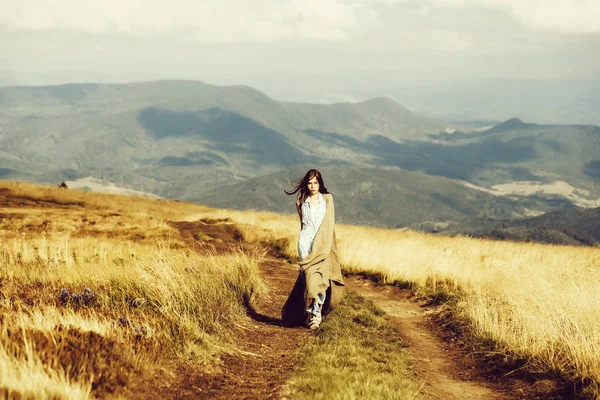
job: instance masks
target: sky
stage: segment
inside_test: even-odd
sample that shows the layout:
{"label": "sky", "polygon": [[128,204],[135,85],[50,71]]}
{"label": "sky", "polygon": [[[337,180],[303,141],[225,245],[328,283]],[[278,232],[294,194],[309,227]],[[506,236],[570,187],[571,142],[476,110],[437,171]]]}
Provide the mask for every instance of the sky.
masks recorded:
{"label": "sky", "polygon": [[201,80],[208,83],[249,85],[283,99],[324,101],[372,95],[393,85],[400,87],[443,85],[447,82],[481,79],[566,80],[598,80],[600,75],[600,0],[188,0],[0,0],[0,85],[25,84],[29,85],[77,82],[122,82],[168,78]]}

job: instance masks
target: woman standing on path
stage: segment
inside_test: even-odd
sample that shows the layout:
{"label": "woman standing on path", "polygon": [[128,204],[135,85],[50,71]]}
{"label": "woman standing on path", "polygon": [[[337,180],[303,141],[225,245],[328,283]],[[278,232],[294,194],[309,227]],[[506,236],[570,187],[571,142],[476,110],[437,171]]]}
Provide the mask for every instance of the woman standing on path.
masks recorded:
{"label": "woman standing on path", "polygon": [[330,312],[339,303],[343,290],[343,281],[337,253],[337,249],[334,226],[335,220],[335,214],[333,198],[324,185],[321,173],[315,169],[310,169],[302,179],[290,192],[284,191],[289,195],[297,194],[296,206],[300,219],[301,229],[298,241],[298,250],[300,258],[299,267],[300,273],[295,285],[282,311],[283,322],[289,325],[300,325],[303,321],[312,329],[319,327],[323,316]]}

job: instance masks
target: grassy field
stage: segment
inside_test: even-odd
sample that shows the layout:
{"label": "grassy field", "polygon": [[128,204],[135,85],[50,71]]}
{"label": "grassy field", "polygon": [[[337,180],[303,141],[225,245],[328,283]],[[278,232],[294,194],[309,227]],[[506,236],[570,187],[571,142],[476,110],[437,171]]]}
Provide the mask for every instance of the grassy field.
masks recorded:
{"label": "grassy field", "polygon": [[171,366],[183,361],[208,366],[213,353],[227,348],[231,342],[228,331],[231,325],[247,319],[244,304],[262,291],[262,283],[258,274],[258,257],[241,253],[200,255],[187,249],[177,231],[163,221],[203,210],[200,206],[117,196],[100,196],[89,193],[2,182],[0,208],[0,321],[0,393],[7,398],[63,398],[74,399],[115,395],[127,397],[127,388],[134,390],[139,382],[158,374],[168,375]]}
{"label": "grassy field", "polygon": [[[600,377],[600,249],[594,248],[503,242],[463,237],[447,237],[405,231],[342,225],[336,227],[343,270],[347,273],[362,273],[375,277],[385,283],[394,284],[420,291],[452,306],[454,315],[464,321],[477,338],[495,343],[495,352],[514,358],[527,359],[526,370],[558,375],[571,381],[582,383],[591,395],[598,397]],[[295,246],[299,226],[297,218],[265,213],[227,212],[238,224],[246,239],[275,243],[285,255],[293,260],[297,253]],[[216,211],[214,216],[222,215],[223,211]]]}
{"label": "grassy field", "polygon": [[[245,307],[267,294],[258,266],[264,255],[238,251],[220,253],[210,250],[214,239],[199,231],[194,233],[194,243],[201,251],[192,251],[170,221],[227,218],[227,212],[186,203],[90,193],[22,183],[0,182],[0,359],[0,397],[48,399],[129,398],[153,398],[166,386],[203,385],[196,379],[181,383],[177,380],[182,370],[196,370],[208,375],[220,375],[222,355],[239,354],[239,329],[256,329]],[[349,296],[312,340],[296,344],[295,369],[283,395],[292,398],[419,398],[419,383],[409,365],[402,340],[376,307],[357,296]],[[257,241],[262,231],[254,226],[240,224],[245,238]],[[171,392],[165,397],[178,397],[179,392]]]}
{"label": "grassy field", "polygon": [[[297,217],[265,213],[216,210],[188,203],[104,195],[18,183],[0,182],[0,371],[0,393],[6,397],[65,398],[105,397],[117,393],[127,398],[121,388],[135,388],[145,377],[163,373],[174,363],[187,362],[209,369],[213,355],[233,343],[229,327],[248,318],[243,306],[265,290],[257,270],[261,257],[240,253],[201,255],[190,251],[167,221],[232,218],[246,241],[267,242],[293,261],[296,257]],[[338,245],[345,272],[370,274],[384,282],[404,286],[448,302],[455,316],[466,322],[474,335],[496,344],[495,352],[528,360],[526,369],[558,374],[570,380],[584,382],[592,395],[599,393],[600,369],[600,249],[444,237],[404,231],[337,225]],[[318,338],[326,347],[331,334],[343,330],[343,322],[331,319]],[[319,377],[299,374],[290,384],[299,394]],[[358,355],[345,353],[351,345],[341,346],[338,358],[356,362]],[[368,316],[368,330],[379,326],[374,316]],[[349,302],[347,313],[358,313]]]}

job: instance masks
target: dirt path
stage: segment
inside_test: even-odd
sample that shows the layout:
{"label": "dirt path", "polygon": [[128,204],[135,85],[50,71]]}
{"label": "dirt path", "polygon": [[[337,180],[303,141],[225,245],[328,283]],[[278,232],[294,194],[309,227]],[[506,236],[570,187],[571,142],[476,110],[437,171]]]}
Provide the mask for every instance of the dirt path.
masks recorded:
{"label": "dirt path", "polygon": [[428,317],[431,312],[415,303],[403,298],[395,287],[376,286],[371,281],[358,277],[346,278],[346,284],[348,288],[371,300],[387,314],[392,322],[396,325],[409,346],[408,351],[418,376],[424,382],[423,391],[434,398],[447,399],[504,399],[513,398],[497,392],[487,386],[482,382],[476,382],[472,380],[475,374],[475,364],[440,340],[428,326]]}
{"label": "dirt path", "polygon": [[[281,309],[297,277],[297,271],[286,262],[267,254],[265,261],[260,264],[260,272],[269,288],[268,296],[256,305],[254,309],[249,308],[249,313],[252,320],[248,326],[238,326],[235,333],[239,340],[236,353],[221,355],[221,364],[218,373],[186,377],[178,387],[190,387],[196,389],[178,392],[175,397],[180,398],[235,399],[273,399],[278,398],[294,367],[293,351],[312,337],[312,333],[308,329],[283,327],[281,323]],[[226,221],[206,221],[173,223],[179,231],[189,247],[199,252],[227,252],[240,248],[250,252],[263,249],[259,245],[250,243],[241,243],[237,229]],[[198,237],[198,232],[202,232],[206,245],[200,247],[194,236]]]}
{"label": "dirt path", "polygon": [[[297,274],[296,270],[281,259],[269,254],[260,266],[260,272],[269,287],[269,297],[249,311],[252,321],[250,326],[239,327],[237,334],[240,338],[238,352],[222,356],[221,371],[212,375],[186,377],[182,385],[194,389],[176,393],[178,398],[225,398],[268,399],[277,398],[294,368],[293,350],[312,337],[312,332],[304,328],[284,328],[280,319],[281,308],[295,281]],[[409,345],[409,353],[418,376],[423,382],[423,392],[433,398],[448,399],[500,399],[511,398],[492,390],[481,383],[471,382],[470,369],[476,368],[455,351],[449,351],[442,341],[435,336],[427,326],[427,311],[416,304],[404,299],[390,287],[377,287],[368,280],[353,277],[347,279],[347,287],[372,300],[389,315]],[[241,243],[236,229],[229,221],[203,221],[174,223],[189,247],[201,253],[209,251],[226,252],[241,246],[245,251],[262,250],[259,244]],[[203,238],[208,240],[207,245],[198,246],[198,232],[202,232]]]}

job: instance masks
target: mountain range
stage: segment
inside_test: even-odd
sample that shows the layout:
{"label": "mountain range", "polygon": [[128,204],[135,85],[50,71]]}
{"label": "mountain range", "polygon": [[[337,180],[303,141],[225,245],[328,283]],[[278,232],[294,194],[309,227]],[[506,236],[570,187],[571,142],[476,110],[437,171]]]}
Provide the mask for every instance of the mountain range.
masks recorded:
{"label": "mountain range", "polygon": [[72,179],[89,175],[130,185],[168,197],[176,197],[184,191],[175,181],[183,175],[208,187],[269,172],[304,161],[355,162],[361,155],[350,155],[343,151],[336,155],[320,144],[313,132],[338,132],[346,138],[360,140],[370,135],[378,135],[395,140],[421,136],[444,127],[441,123],[412,113],[393,101],[385,99],[375,99],[357,104],[338,104],[323,106],[278,102],[249,87],[219,87],[191,81],[160,81],[122,85],[79,84],[44,87],[9,87],[0,89],[0,161],[2,176],[52,181],[65,178]]}
{"label": "mountain range", "polygon": [[[600,208],[585,209],[573,208],[566,208],[552,211],[536,217],[520,219],[509,219],[469,218],[442,226],[438,226],[435,232],[450,235],[467,235],[498,240],[531,241],[553,244],[561,244],[595,246],[600,245]],[[421,226],[425,230],[432,231],[431,227]]]}
{"label": "mountain range", "polygon": [[282,190],[311,166],[319,166],[328,178],[340,207],[339,216],[343,222],[395,227],[429,224],[436,226],[467,218],[515,219],[576,205],[598,206],[600,169],[600,128],[593,125],[542,125],[511,119],[489,128],[470,130],[468,124],[451,124],[420,115],[385,97],[362,102],[323,105],[277,101],[247,86],[220,87],[195,81],[158,81],[127,84],[74,84],[57,86],[0,88],[0,178],[55,183],[65,180],[75,183],[89,178],[164,197],[195,201],[221,207],[250,208],[294,212]]}

